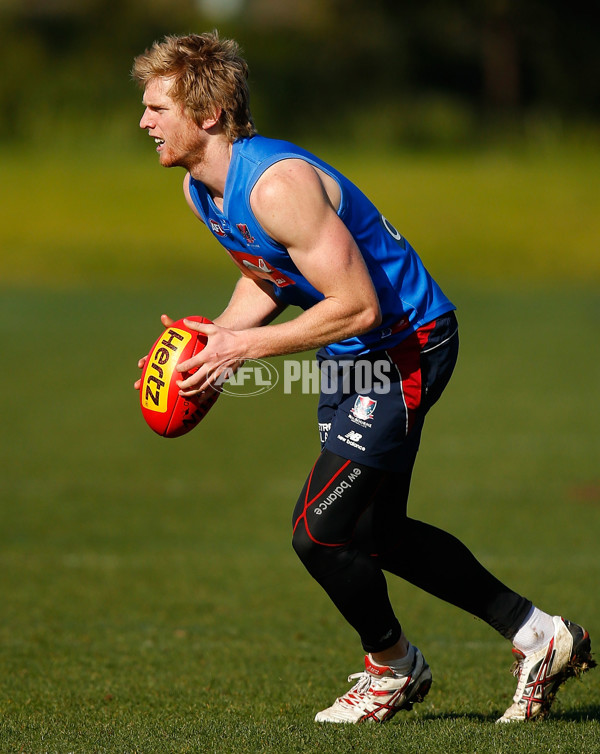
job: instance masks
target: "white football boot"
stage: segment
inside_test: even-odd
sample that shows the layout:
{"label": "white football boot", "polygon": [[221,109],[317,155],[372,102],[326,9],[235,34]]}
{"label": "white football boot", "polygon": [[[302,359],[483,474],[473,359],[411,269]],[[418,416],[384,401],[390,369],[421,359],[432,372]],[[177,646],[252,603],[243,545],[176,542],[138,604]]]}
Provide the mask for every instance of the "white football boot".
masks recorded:
{"label": "white football boot", "polygon": [[590,654],[591,645],[589,636],[586,630],[580,626],[558,616],[554,616],[554,634],[546,646],[537,651],[525,654],[513,647],[516,662],[512,673],[518,677],[517,689],[511,705],[496,722],[503,723],[545,718],[548,713],[557,691],[561,684],[571,677],[580,675],[596,665]]}
{"label": "white football boot", "polygon": [[354,686],[344,695],[336,700],[332,706],[318,713],[315,718],[315,722],[349,723],[374,722],[378,723],[389,720],[400,710],[410,710],[415,703],[422,702],[431,687],[432,679],[431,671],[420,650],[415,647],[415,659],[409,675],[399,675],[391,667],[374,665],[367,654],[365,658],[365,671],[350,675],[348,681],[357,680]]}

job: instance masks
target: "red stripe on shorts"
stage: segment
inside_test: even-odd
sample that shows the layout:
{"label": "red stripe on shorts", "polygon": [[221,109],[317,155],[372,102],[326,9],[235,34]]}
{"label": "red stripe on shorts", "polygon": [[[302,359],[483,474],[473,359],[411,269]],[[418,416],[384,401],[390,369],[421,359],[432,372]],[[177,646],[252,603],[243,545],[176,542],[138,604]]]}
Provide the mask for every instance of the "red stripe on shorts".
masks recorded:
{"label": "red stripe on shorts", "polygon": [[420,354],[436,324],[435,320],[424,325],[387,352],[398,371],[400,377],[407,417],[406,424],[406,436],[410,432],[416,416],[416,412],[421,404],[422,388],[422,381],[420,363]]}

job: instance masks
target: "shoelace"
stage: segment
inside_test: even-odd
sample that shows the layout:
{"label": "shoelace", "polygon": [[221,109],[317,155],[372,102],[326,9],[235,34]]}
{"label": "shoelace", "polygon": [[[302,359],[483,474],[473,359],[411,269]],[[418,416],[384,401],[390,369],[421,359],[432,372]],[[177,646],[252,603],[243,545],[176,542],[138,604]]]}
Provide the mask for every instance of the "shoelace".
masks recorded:
{"label": "shoelace", "polygon": [[366,693],[369,689],[373,680],[371,676],[365,671],[352,674],[348,677],[348,681],[358,679],[357,683],[345,694],[337,700],[338,702],[343,703],[349,706],[353,706],[362,701]]}
{"label": "shoelace", "polygon": [[515,660],[511,668],[512,675],[518,678],[517,688],[515,693],[515,697],[521,698],[523,694],[527,679],[527,676],[524,671],[525,657]]}

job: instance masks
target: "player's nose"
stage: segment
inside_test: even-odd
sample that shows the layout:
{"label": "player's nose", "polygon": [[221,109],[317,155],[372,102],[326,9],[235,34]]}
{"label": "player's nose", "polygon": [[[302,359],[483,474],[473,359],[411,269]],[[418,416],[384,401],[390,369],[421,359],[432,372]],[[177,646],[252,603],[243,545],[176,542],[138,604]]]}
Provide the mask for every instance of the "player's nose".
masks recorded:
{"label": "player's nose", "polygon": [[153,126],[152,125],[150,121],[150,115],[148,109],[145,109],[145,110],[140,120],[139,124],[140,128],[145,129],[151,128]]}

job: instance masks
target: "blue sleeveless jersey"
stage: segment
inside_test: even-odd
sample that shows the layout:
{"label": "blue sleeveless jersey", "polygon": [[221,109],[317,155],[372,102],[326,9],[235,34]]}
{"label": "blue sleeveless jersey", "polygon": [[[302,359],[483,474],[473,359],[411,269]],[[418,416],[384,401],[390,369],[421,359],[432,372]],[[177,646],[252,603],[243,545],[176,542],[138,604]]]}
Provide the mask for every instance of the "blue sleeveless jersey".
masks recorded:
{"label": "blue sleeveless jersey", "polygon": [[413,248],[355,185],[339,172],[315,156],[293,144],[256,135],[235,141],[225,187],[222,213],[217,207],[204,184],[190,177],[189,189],[194,204],[209,229],[244,273],[269,281],[279,302],[307,309],[325,297],[300,274],[284,246],[270,238],[256,220],[250,206],[250,193],[263,172],[278,161],[291,158],[302,159],[322,170],[336,180],[341,190],[341,200],[338,214],[353,237],[363,257],[378,295],[383,322],[372,331],[328,345],[325,349],[329,355],[357,355],[394,346],[419,327],[455,308],[429,274]]}

